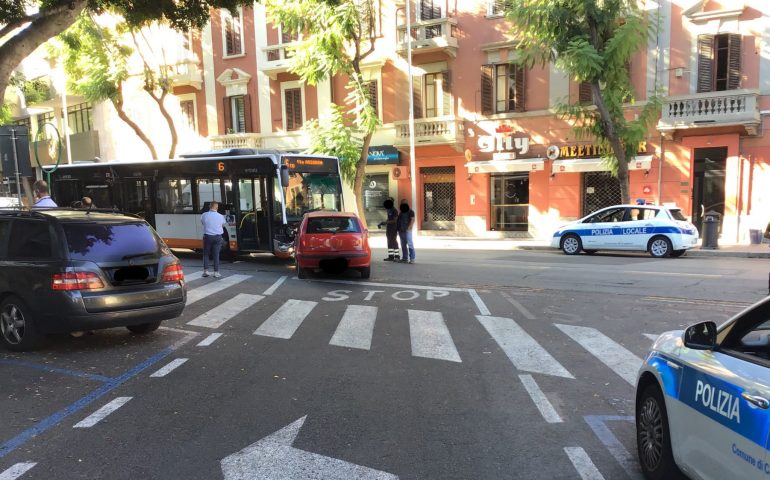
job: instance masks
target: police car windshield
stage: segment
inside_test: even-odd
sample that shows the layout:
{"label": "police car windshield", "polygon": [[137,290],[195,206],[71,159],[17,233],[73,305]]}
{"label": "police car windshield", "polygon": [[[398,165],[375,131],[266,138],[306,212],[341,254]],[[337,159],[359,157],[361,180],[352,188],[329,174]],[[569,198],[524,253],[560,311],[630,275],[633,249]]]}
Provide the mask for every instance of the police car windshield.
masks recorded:
{"label": "police car windshield", "polygon": [[687,221],[687,219],[682,213],[680,209],[670,209],[669,211],[673,219],[681,221]]}

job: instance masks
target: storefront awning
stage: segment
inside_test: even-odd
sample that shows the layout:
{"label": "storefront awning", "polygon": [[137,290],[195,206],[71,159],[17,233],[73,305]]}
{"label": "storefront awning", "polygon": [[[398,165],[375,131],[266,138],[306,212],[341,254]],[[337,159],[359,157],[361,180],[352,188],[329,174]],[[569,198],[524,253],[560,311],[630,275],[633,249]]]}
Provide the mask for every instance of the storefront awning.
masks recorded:
{"label": "storefront awning", "polygon": [[[553,161],[552,168],[552,173],[596,172],[597,171],[609,171],[608,167],[601,158],[583,158],[579,159],[566,159]],[[650,170],[652,163],[652,155],[645,155],[641,156],[636,156],[633,160],[629,162],[629,170]]]}
{"label": "storefront awning", "polygon": [[533,159],[501,160],[474,161],[465,164],[469,173],[494,173],[517,172],[540,171],[544,171],[544,159]]}

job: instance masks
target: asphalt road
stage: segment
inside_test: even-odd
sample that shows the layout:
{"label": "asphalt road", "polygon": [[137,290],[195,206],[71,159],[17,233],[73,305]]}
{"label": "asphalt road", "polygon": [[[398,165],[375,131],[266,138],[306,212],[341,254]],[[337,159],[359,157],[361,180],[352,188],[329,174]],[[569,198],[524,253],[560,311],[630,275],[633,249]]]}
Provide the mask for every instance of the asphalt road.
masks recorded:
{"label": "asphalt road", "polygon": [[354,273],[340,277],[318,275],[306,281],[296,279],[292,268],[269,256],[223,264],[224,279],[200,278],[200,260],[184,257],[190,300],[184,314],[152,335],[135,336],[120,328],[78,338],[57,338],[41,351],[20,355],[0,352],[0,412],[0,479],[219,479],[285,478],[518,479],[638,478],[633,423],[634,375],[655,334],[704,320],[722,321],[767,293],[768,260],[725,258],[689,258],[657,260],[641,255],[604,255],[568,257],[550,252],[477,252],[419,251],[417,265],[385,264],[377,251],[371,280],[363,283]]}

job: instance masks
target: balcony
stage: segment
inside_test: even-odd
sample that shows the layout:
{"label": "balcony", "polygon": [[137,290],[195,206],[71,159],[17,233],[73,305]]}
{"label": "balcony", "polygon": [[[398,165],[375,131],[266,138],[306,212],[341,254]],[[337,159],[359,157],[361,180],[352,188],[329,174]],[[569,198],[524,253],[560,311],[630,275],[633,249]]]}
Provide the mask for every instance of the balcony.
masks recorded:
{"label": "balcony", "polygon": [[[98,131],[89,131],[75,134],[69,136],[71,154],[73,162],[82,161],[91,161],[100,156],[99,137]],[[58,153],[58,142],[54,142],[48,139],[41,139],[43,140],[30,142],[31,156],[32,167],[37,166],[37,161],[35,158],[35,149],[37,152],[37,157],[41,165],[47,166],[56,164]],[[67,164],[66,151],[63,144],[60,163]]]}
{"label": "balcony", "polygon": [[209,137],[212,149],[248,148],[258,149],[262,148],[262,136],[257,133],[234,133],[230,134],[213,136]]}
{"label": "balcony", "polygon": [[[426,20],[412,23],[411,27],[412,47],[412,55],[426,53],[443,52],[452,57],[456,57],[458,42],[456,36],[457,24],[457,20],[452,18],[442,18],[438,19]],[[398,28],[398,35],[397,52],[401,55],[407,55],[407,46],[406,25],[400,25]]]}
{"label": "balcony", "polygon": [[761,121],[758,106],[758,90],[732,90],[703,93],[670,98],[664,103],[661,118],[657,126],[658,131],[669,137],[679,130],[715,127],[745,127],[746,134],[754,136],[758,134]]}
{"label": "balcony", "polygon": [[[415,145],[419,146],[428,145],[450,145],[461,151],[464,143],[463,120],[457,117],[451,116],[444,117],[436,117],[424,119],[415,119]],[[395,131],[395,138],[394,145],[398,147],[409,147],[409,126],[408,121],[399,121],[394,123]]]}
{"label": "balcony", "polygon": [[286,72],[289,68],[291,56],[289,51],[289,47],[295,46],[297,42],[293,42],[276,45],[267,46],[262,49],[263,54],[262,61],[258,63],[258,69],[268,75],[271,79],[275,80],[278,73]]}
{"label": "balcony", "polygon": [[169,71],[169,79],[172,87],[191,86],[199,90],[201,89],[203,78],[202,71],[200,68],[198,59],[186,59],[178,62],[172,65],[168,65]]}

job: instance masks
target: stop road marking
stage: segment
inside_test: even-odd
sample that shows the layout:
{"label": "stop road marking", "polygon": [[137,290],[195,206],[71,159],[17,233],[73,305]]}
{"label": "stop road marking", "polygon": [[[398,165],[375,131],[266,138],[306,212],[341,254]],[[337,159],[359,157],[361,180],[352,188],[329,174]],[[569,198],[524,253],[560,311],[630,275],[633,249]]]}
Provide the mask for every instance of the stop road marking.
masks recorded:
{"label": "stop road marking", "polygon": [[[390,297],[399,301],[412,301],[420,298],[424,294],[426,300],[431,301],[440,298],[446,297],[451,293],[446,290],[436,289],[434,290],[426,290],[422,292],[415,290],[399,290],[391,294]],[[353,296],[357,294],[350,290],[336,290],[328,292],[322,299],[324,301],[333,302],[349,300]],[[374,298],[381,294],[388,295],[384,290],[363,290],[359,293],[363,294],[363,301],[373,301]]]}

